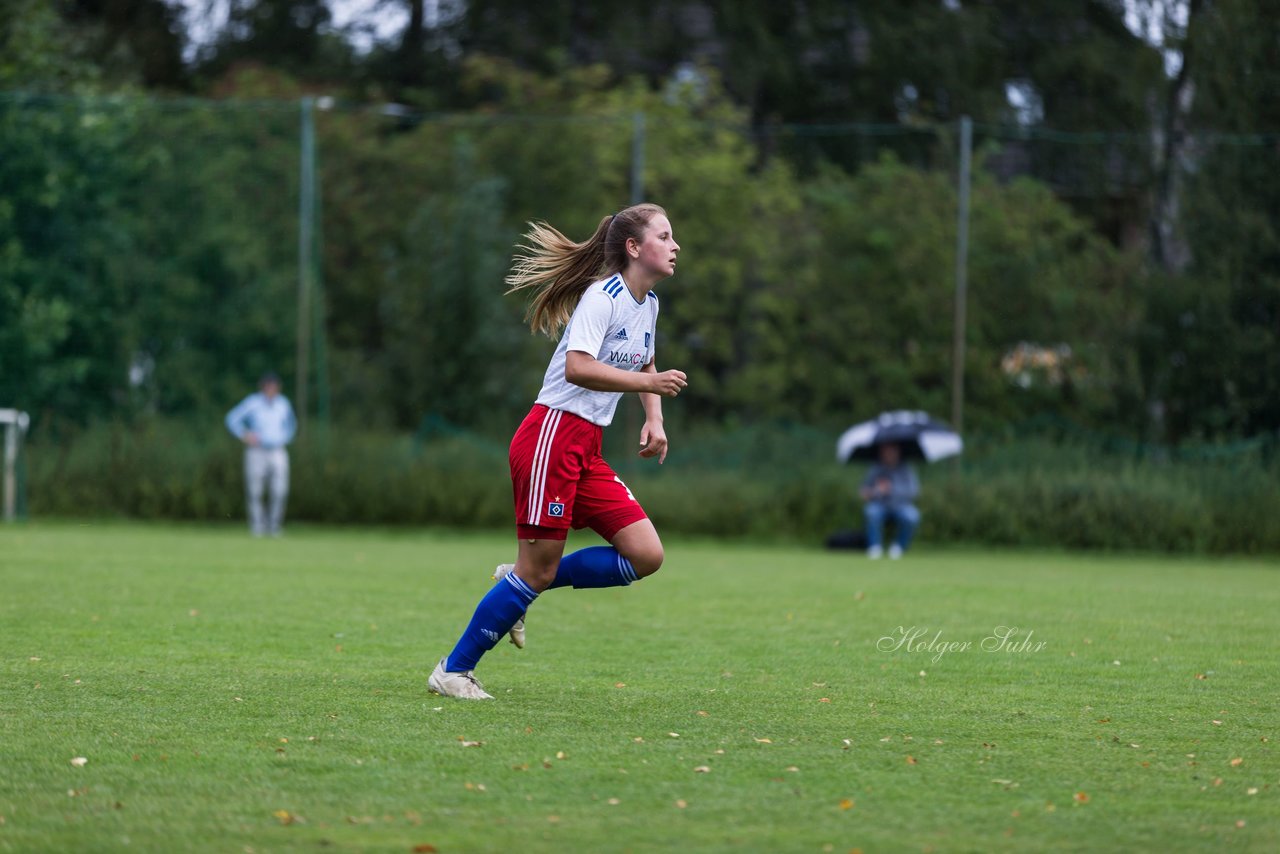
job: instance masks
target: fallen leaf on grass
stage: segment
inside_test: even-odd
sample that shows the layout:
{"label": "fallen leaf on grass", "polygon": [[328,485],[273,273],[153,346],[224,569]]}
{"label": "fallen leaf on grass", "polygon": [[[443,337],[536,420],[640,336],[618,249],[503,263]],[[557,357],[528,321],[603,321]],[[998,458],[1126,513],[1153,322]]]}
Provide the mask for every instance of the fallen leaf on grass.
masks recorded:
{"label": "fallen leaf on grass", "polygon": [[674,802],[677,809],[684,809],[687,807],[687,803],[684,799],[679,799]]}
{"label": "fallen leaf on grass", "polygon": [[754,738],[754,741],[758,743],[768,744],[772,743],[771,739],[767,738]]}
{"label": "fallen leaf on grass", "polygon": [[1238,757],[1230,760],[1229,764],[1233,767],[1238,767],[1244,762],[1243,758]]}
{"label": "fallen leaf on grass", "polygon": [[1089,795],[1081,790],[1080,792],[1076,792],[1073,796],[1073,800],[1078,803],[1087,803],[1090,799]]}
{"label": "fallen leaf on grass", "polygon": [[435,854],[438,850],[435,845],[427,844],[420,844],[415,846],[412,850],[416,854]]}
{"label": "fallen leaf on grass", "polygon": [[79,756],[71,759],[69,763],[76,767],[82,767],[87,764],[88,761],[86,757]]}
{"label": "fallen leaf on grass", "polygon": [[1235,827],[1240,830],[1246,826],[1246,820],[1239,820],[1235,822]]}
{"label": "fallen leaf on grass", "polygon": [[620,805],[620,799],[616,797],[613,797],[608,799],[607,803],[610,805]]}
{"label": "fallen leaf on grass", "polygon": [[679,733],[674,732],[670,732],[669,731],[668,736],[672,738],[678,738],[680,737]]}
{"label": "fallen leaf on grass", "polygon": [[914,765],[918,764],[918,760],[914,757],[909,754],[906,758],[907,765],[908,764]]}
{"label": "fallen leaf on grass", "polygon": [[796,765],[786,767],[784,770],[788,772],[798,773],[800,769]]}
{"label": "fallen leaf on grass", "polygon": [[1251,787],[1247,789],[1247,794],[1251,796],[1257,794],[1259,790],[1257,787]]}
{"label": "fallen leaf on grass", "polygon": [[692,770],[696,773],[710,773],[711,769],[709,766],[703,765],[701,766],[697,766]]}
{"label": "fallen leaf on grass", "polygon": [[626,683],[620,682],[616,683],[615,682],[615,688],[620,688],[618,689],[624,688],[626,687]]}
{"label": "fallen leaf on grass", "polygon": [[709,716],[709,712],[702,710],[698,710],[696,713],[698,716],[707,717]]}
{"label": "fallen leaf on grass", "polygon": [[1222,721],[1220,720],[1212,720],[1211,723],[1216,726],[1220,726],[1222,725]]}
{"label": "fallen leaf on grass", "polygon": [[824,703],[830,703],[831,701],[829,698],[825,697],[819,699],[819,702]]}
{"label": "fallen leaf on grass", "polygon": [[839,808],[842,810],[847,810],[852,809],[855,805],[854,800],[849,798],[844,798],[839,803]]}
{"label": "fallen leaf on grass", "polygon": [[291,825],[297,823],[304,823],[302,817],[291,813],[287,810],[282,809],[273,812],[273,816],[278,820],[281,825]]}
{"label": "fallen leaf on grass", "polygon": [[557,815],[548,815],[546,820],[550,823],[559,823],[562,819]]}
{"label": "fallen leaf on grass", "polygon": [[563,751],[558,751],[556,754],[556,759],[563,760],[567,758],[567,754]]}
{"label": "fallen leaf on grass", "polygon": [[476,747],[481,746],[485,743],[482,741],[471,741],[459,739],[462,747]]}

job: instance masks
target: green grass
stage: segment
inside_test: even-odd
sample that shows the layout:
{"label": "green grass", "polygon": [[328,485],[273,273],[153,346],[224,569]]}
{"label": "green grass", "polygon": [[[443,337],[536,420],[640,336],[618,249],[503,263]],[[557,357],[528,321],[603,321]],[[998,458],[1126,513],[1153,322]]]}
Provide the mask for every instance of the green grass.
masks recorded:
{"label": "green grass", "polygon": [[[478,670],[495,703],[444,701],[425,692],[426,673],[455,639],[489,582],[489,569],[513,553],[510,535],[295,529],[282,541],[252,541],[237,527],[33,524],[0,528],[0,851],[409,851],[426,844],[440,851],[975,851],[1280,850],[1280,665],[1276,661],[1280,568],[1278,562],[920,550],[898,564],[794,548],[674,541],[661,574],[624,590],[551,592],[535,603],[524,652],[503,643]],[[945,654],[876,648],[902,626],[973,647]],[[980,643],[1002,624],[1045,644],[1039,651],[985,652]]]}

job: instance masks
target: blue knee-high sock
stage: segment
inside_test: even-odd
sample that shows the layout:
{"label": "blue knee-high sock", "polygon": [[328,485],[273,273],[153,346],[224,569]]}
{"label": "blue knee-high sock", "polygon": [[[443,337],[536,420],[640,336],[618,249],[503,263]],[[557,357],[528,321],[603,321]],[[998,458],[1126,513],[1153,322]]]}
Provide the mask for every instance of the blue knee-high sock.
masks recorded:
{"label": "blue knee-high sock", "polygon": [[556,577],[548,589],[552,589],[571,585],[574,589],[603,588],[628,585],[639,578],[630,562],[611,546],[597,546],[582,549],[563,557],[559,564]]}
{"label": "blue knee-high sock", "polygon": [[494,585],[478,605],[471,621],[446,661],[445,670],[449,672],[463,672],[473,670],[484,653],[492,649],[498,642],[524,614],[539,594],[512,572]]}

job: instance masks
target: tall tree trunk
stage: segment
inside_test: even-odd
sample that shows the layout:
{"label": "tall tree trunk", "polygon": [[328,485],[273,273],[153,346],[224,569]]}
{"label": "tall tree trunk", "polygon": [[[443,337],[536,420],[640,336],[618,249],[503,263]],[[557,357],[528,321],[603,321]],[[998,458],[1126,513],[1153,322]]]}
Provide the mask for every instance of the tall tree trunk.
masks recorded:
{"label": "tall tree trunk", "polygon": [[1203,7],[1203,0],[1188,0],[1186,26],[1181,51],[1181,65],[1168,90],[1161,128],[1161,137],[1156,172],[1155,194],[1150,222],[1152,259],[1159,268],[1171,272],[1180,272],[1190,263],[1191,257],[1186,242],[1178,235],[1180,172],[1184,161],[1188,124],[1194,93],[1194,84],[1191,73],[1193,54],[1192,29]]}
{"label": "tall tree trunk", "polygon": [[399,48],[400,58],[400,83],[407,85],[418,85],[424,82],[425,66],[424,57],[426,37],[425,5],[428,0],[406,0],[409,7],[410,17],[403,34]]}

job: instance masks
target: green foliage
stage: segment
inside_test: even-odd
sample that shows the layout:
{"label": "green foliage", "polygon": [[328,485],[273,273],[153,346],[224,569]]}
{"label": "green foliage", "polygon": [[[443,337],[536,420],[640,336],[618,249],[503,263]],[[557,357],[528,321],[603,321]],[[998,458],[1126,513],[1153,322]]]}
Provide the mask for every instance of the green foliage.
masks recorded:
{"label": "green foliage", "polygon": [[84,46],[78,33],[59,13],[58,8],[44,0],[0,0],[0,92],[21,89],[39,91],[85,90],[100,77],[100,70],[84,56]]}
{"label": "green foliage", "polygon": [[[1160,275],[1153,281],[1145,343],[1145,377],[1163,401],[1169,434],[1177,439],[1249,435],[1273,431],[1280,425],[1280,206],[1280,182],[1276,182],[1275,137],[1255,136],[1229,144],[1215,137],[1197,138],[1182,194],[1182,235],[1190,260],[1184,275]],[[1197,124],[1231,134],[1280,128],[1280,110],[1273,95],[1280,83],[1274,30],[1259,23],[1269,20],[1269,7],[1252,0],[1210,4],[1191,24],[1191,66],[1196,87],[1193,115]]]}
{"label": "green foliage", "polygon": [[[410,432],[432,416],[484,431],[509,430],[535,392],[551,345],[521,331],[522,299],[500,296],[513,247],[529,220],[545,219],[577,240],[630,200],[637,115],[643,117],[643,193],[668,208],[685,253],[677,278],[661,284],[660,362],[690,374],[690,391],[667,408],[693,425],[732,425],[785,417],[834,427],[885,408],[916,407],[944,415],[950,402],[955,234],[954,138],[939,124],[961,110],[1005,120],[1003,87],[1014,69],[1044,96],[1045,120],[1110,128],[1136,126],[1159,76],[1158,55],[1125,29],[1113,3],[941,4],[924,11],[897,4],[784,3],[753,16],[730,4],[710,4],[707,32],[728,34],[723,69],[686,65],[675,75],[635,67],[632,57],[593,65],[571,34],[643,23],[638,41],[665,56],[687,37],[659,8],[550,15],[491,1],[460,11],[417,48],[437,55],[424,65],[403,54],[401,85],[466,108],[443,116],[319,103],[322,314],[329,371],[321,380],[338,423]],[[295,99],[315,88],[316,70],[358,63],[326,28],[328,4],[241,3],[201,64],[221,101],[164,102],[3,96],[0,116],[0,402],[30,410],[44,423],[171,416],[215,418],[268,366],[296,381],[299,110]],[[972,196],[965,376],[968,426],[984,429],[1046,413],[1161,440],[1262,435],[1280,423],[1280,311],[1273,145],[1201,139],[1180,169],[1187,271],[1155,274],[1139,258],[1146,199],[1160,171],[1146,137],[1098,138],[982,126]],[[1189,29],[1200,96],[1190,116],[1197,124],[1247,133],[1274,112],[1265,17],[1255,0],[1234,0],[1194,16]],[[116,7],[70,15],[26,0],[4,0],[0,87],[86,89],[116,79],[101,37],[126,18]],[[810,117],[868,117],[896,125],[772,127],[761,119],[794,109]],[[1019,347],[1060,360],[1041,374],[1011,372],[1004,363]],[[174,10],[143,1],[133,7],[154,25]],[[413,79],[427,67],[449,70],[448,82]],[[806,55],[786,77],[779,56]],[[285,46],[275,63],[268,54],[273,32]]]}
{"label": "green foliage", "polygon": [[[851,176],[829,168],[806,191],[803,216],[813,229],[808,237],[777,247],[792,263],[785,285],[778,279],[757,294],[759,332],[752,357],[744,366],[737,405],[773,417],[800,417],[819,422],[851,421],[886,409],[913,408],[945,413],[949,407],[954,304],[955,190],[945,173],[920,171],[887,157]],[[1103,241],[1041,185],[1025,180],[1002,184],[980,171],[973,188],[966,360],[967,411],[974,427],[989,428],[1039,412],[1115,413],[1115,396],[1125,380],[1122,343],[1130,333],[1131,299],[1123,284],[1133,263]],[[1071,347],[1070,369],[1055,385],[1021,389],[1000,369],[1004,355],[1022,342]]]}

